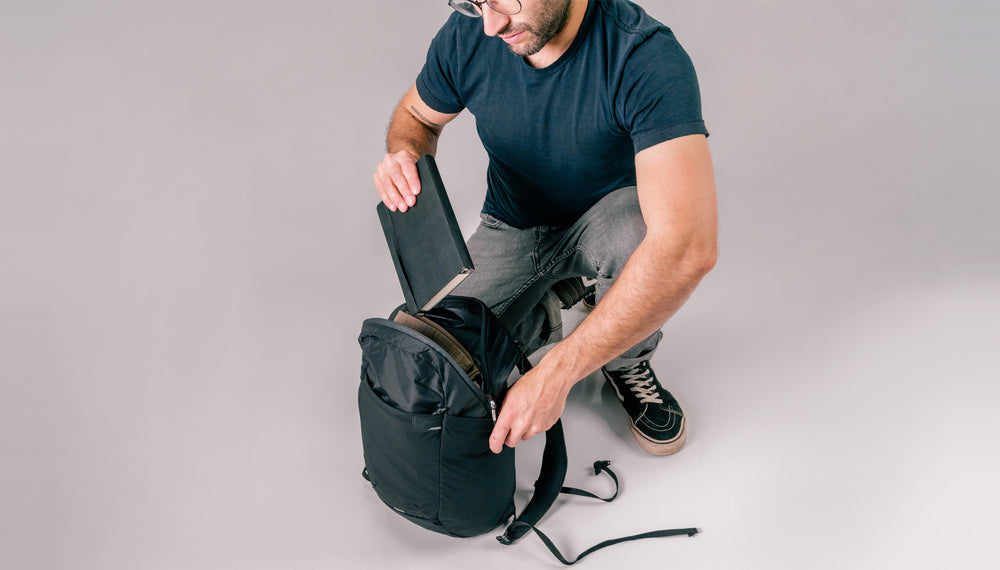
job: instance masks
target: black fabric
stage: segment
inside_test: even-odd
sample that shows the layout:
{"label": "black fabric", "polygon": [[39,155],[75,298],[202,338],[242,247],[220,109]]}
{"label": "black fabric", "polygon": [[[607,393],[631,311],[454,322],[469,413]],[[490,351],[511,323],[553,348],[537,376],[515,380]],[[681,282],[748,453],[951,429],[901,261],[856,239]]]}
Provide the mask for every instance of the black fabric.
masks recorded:
{"label": "black fabric", "polygon": [[564,435],[561,420],[557,420],[555,424],[546,432],[546,442],[543,454],[542,464],[539,477],[535,484],[535,490],[532,498],[521,514],[508,528],[502,536],[497,538],[504,544],[509,544],[517,540],[528,530],[529,526],[537,523],[551,507],[560,494],[567,470],[567,456]]}
{"label": "black fabric", "polygon": [[[412,329],[385,319],[369,319],[364,322],[359,340],[362,350],[362,376],[379,398],[399,410],[419,414],[447,413],[466,417],[491,417],[487,396],[461,371],[461,366],[445,352]],[[405,377],[404,383],[398,380]]]}
{"label": "black fabric", "polygon": [[506,522],[514,513],[513,496],[516,484],[513,448],[493,455],[487,441],[494,425],[495,401],[502,401],[511,371],[523,358],[515,342],[485,305],[476,299],[449,296],[425,316],[446,327],[470,352],[482,370],[483,388],[477,387],[449,354],[420,333],[387,319],[366,319],[359,337],[363,362],[358,397],[366,475],[381,500],[401,515],[425,528],[453,536],[467,537],[485,533]]}
{"label": "black fabric", "polygon": [[493,426],[491,418],[466,418],[441,414],[413,414],[399,410],[378,398],[365,381],[359,386],[359,404],[366,471],[373,487],[381,500],[404,517],[428,529],[454,536],[467,537],[488,532],[507,521],[514,514],[515,467],[513,449],[508,449],[494,455],[488,447],[488,438]]}
{"label": "black fabric", "polygon": [[420,314],[445,328],[469,351],[480,368],[483,376],[490,384],[488,389],[498,403],[506,393],[508,379],[515,365],[523,364],[518,346],[506,328],[485,304],[477,299],[459,296],[449,296],[442,300],[434,308]]}

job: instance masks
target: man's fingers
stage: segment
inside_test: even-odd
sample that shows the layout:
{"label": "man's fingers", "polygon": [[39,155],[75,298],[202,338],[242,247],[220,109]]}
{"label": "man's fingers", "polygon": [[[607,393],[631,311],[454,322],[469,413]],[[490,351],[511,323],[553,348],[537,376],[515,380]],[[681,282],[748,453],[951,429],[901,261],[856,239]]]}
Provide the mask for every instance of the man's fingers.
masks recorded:
{"label": "man's fingers", "polygon": [[498,454],[503,445],[513,448],[520,442],[528,440],[544,430],[540,430],[533,428],[526,428],[515,422],[508,427],[505,424],[501,433],[495,428],[490,440],[491,450]]}
{"label": "man's fingers", "polygon": [[401,169],[404,177],[408,185],[410,193],[415,196],[420,193],[421,187],[418,170],[415,163],[407,161],[401,163]]}
{"label": "man's fingers", "polygon": [[513,430],[508,433],[507,439],[505,443],[508,447],[514,448],[521,441],[528,439],[521,434],[516,434]]}
{"label": "man's fingers", "polygon": [[503,428],[498,424],[494,429],[489,440],[489,444],[491,451],[495,454],[500,453],[507,438],[507,428]]}
{"label": "man's fingers", "polygon": [[413,158],[403,150],[399,153],[386,155],[382,162],[377,166],[374,181],[377,190],[384,204],[393,211],[397,210],[404,212],[415,204],[417,195],[420,190],[419,175]]}
{"label": "man's fingers", "polygon": [[391,169],[391,180],[400,196],[400,202],[396,202],[400,210],[405,212],[407,208],[414,205],[415,199],[411,194],[408,181],[399,167]]}
{"label": "man's fingers", "polygon": [[378,165],[375,176],[375,182],[376,188],[383,202],[390,210],[394,211],[399,208],[399,204],[404,202],[390,176],[388,175],[385,164]]}
{"label": "man's fingers", "polygon": [[375,187],[383,203],[392,211],[396,210],[395,200],[390,197],[386,190],[386,185],[382,179],[381,164],[373,177]]}
{"label": "man's fingers", "polygon": [[500,453],[505,443],[511,447],[515,447],[509,442],[513,434],[510,423],[510,414],[504,414],[502,409],[489,440],[490,449],[494,453]]}

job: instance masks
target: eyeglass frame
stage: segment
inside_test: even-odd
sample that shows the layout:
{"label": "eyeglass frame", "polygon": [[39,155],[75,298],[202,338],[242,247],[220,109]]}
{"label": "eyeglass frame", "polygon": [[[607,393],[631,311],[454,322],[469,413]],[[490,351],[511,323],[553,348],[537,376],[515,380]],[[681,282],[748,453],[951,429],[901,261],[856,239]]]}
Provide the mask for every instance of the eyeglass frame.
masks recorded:
{"label": "eyeglass frame", "polygon": [[514,12],[508,13],[498,10],[494,5],[494,0],[457,0],[462,4],[470,4],[474,7],[475,15],[457,8],[455,0],[448,0],[448,5],[459,13],[468,17],[481,18],[484,10],[483,5],[487,5],[492,10],[500,14],[509,16],[518,14],[523,10],[523,6],[520,0],[515,0],[518,4],[518,9]]}

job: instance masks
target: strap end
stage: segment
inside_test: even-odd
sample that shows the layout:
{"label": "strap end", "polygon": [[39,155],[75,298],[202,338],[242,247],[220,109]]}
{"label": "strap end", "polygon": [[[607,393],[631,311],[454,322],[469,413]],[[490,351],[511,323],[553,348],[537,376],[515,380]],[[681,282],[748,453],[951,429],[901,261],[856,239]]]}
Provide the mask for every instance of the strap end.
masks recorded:
{"label": "strap end", "polygon": [[508,545],[512,544],[526,534],[534,526],[519,520],[515,520],[510,524],[502,535],[495,537],[502,545]]}

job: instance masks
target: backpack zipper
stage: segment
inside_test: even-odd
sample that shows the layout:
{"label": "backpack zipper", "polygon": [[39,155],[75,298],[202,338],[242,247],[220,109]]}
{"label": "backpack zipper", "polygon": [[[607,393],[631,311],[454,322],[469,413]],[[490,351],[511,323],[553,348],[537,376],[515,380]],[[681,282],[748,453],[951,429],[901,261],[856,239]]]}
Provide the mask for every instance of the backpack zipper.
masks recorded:
{"label": "backpack zipper", "polygon": [[497,421],[497,406],[495,401],[493,397],[489,393],[484,390],[486,396],[489,403],[490,410],[493,424],[495,425]]}

